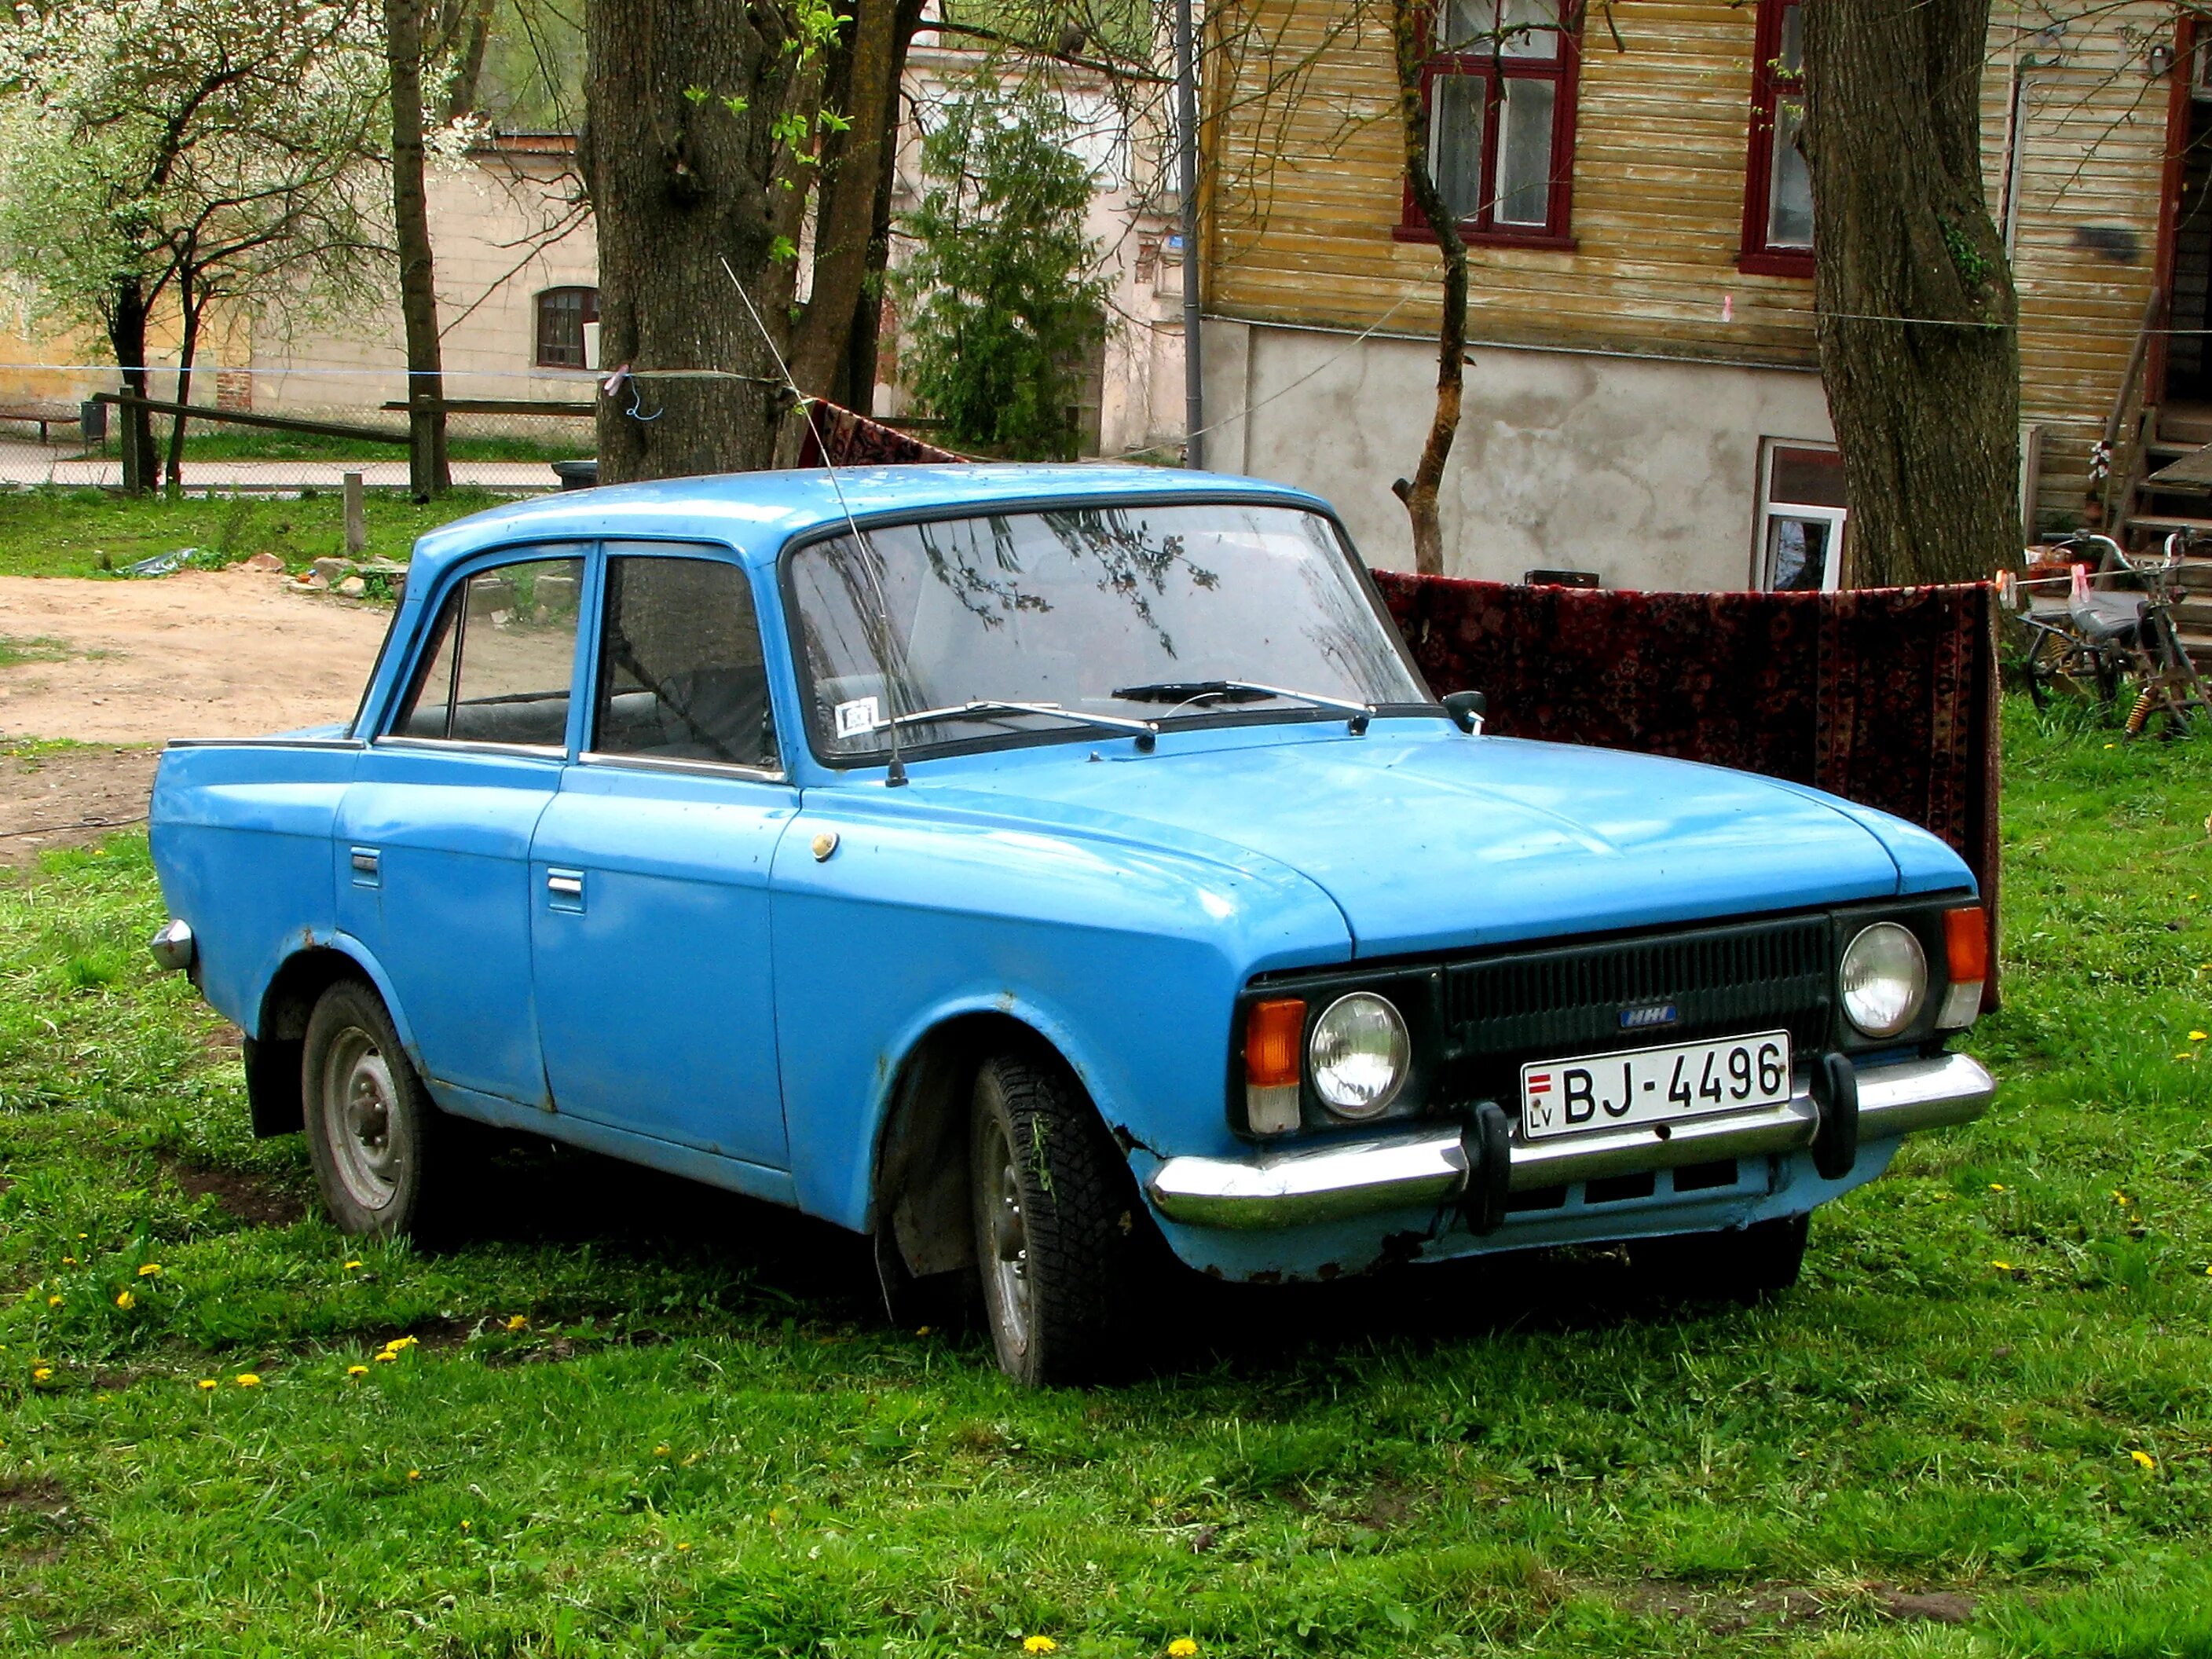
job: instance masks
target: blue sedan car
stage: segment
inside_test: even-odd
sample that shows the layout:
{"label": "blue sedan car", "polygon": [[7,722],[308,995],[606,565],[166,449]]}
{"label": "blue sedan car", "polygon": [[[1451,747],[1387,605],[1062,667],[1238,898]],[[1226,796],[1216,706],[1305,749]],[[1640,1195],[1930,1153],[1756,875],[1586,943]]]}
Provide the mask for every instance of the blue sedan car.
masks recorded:
{"label": "blue sedan car", "polygon": [[1803,787],[1670,760],[1486,737],[1475,696],[1432,697],[1327,504],[1279,486],[1180,471],[1066,467],[908,467],[726,477],[601,489],[491,510],[428,535],[354,720],[261,740],[177,742],[161,757],[152,844],[172,918],[154,947],[241,1028],[256,1131],[305,1131],[329,1214],[358,1235],[423,1233],[466,1212],[477,1124],[542,1135],[793,1207],[872,1236],[888,1285],[978,1288],[1000,1364],[1028,1382],[1080,1382],[1114,1360],[1138,1262],[1165,1249],[1208,1275],[1272,1283],[1566,1243],[1626,1242],[1693,1293],[1763,1294],[1795,1280],[1812,1209],[1880,1174],[1905,1133],[1979,1115],[1992,1080],[1946,1043],[1980,1007],[1987,933],[1968,869],[1922,830]]}

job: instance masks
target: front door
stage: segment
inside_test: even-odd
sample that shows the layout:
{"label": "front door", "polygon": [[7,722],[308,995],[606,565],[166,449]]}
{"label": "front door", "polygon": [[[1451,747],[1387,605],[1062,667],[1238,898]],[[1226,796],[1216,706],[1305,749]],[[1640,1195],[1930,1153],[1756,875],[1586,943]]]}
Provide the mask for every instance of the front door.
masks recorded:
{"label": "front door", "polygon": [[532,929],[544,1065],[557,1112],[777,1171],[787,1167],[769,975],[768,883],[775,843],[796,811],[798,790],[782,780],[748,573],[724,550],[670,544],[607,544],[594,683],[583,752],[537,826],[532,853]]}
{"label": "front door", "polygon": [[558,789],[566,756],[584,562],[581,547],[541,548],[460,578],[441,600],[397,712],[363,757],[340,809],[334,852],[340,928],[362,941],[386,971],[429,1080],[532,1105],[546,1103],[531,980],[528,860],[532,830]]}

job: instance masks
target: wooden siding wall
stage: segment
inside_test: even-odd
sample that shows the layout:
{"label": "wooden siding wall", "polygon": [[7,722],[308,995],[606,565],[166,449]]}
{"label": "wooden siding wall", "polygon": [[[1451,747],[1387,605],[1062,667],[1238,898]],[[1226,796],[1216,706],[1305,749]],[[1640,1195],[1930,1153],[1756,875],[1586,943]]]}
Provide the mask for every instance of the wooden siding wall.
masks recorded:
{"label": "wooden siding wall", "polygon": [[[1739,271],[1755,7],[1721,0],[1615,0],[1619,46],[1595,9],[1583,39],[1570,251],[1474,248],[1470,331],[1474,340],[1796,368],[1814,367],[1811,281]],[[1435,328],[1438,280],[1433,245],[1394,239],[1401,215],[1401,152],[1385,9],[1375,0],[1238,0],[1215,11],[1217,65],[1208,98],[1207,310],[1233,318],[1421,336]],[[1994,212],[2003,202],[2013,74],[2024,77],[2016,272],[2022,303],[2023,418],[2045,423],[2044,507],[2078,506],[2089,452],[2119,384],[2153,277],[2169,84],[2144,72],[2144,50],[2172,31],[2164,0],[2032,0],[2027,8],[1999,0],[1993,15],[1984,94],[1985,172]],[[2113,258],[2114,232],[2135,239],[2133,264]]]}

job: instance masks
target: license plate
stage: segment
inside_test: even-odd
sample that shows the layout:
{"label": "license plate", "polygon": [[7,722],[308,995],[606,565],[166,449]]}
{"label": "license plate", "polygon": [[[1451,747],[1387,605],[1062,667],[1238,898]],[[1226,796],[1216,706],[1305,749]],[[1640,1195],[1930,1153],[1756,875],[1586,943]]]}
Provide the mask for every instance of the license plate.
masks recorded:
{"label": "license plate", "polygon": [[1735,1038],[1532,1063],[1522,1067],[1522,1123],[1525,1138],[1536,1139],[1610,1127],[1662,1123],[1766,1107],[1787,1102],[1792,1094],[1790,1037],[1785,1030]]}

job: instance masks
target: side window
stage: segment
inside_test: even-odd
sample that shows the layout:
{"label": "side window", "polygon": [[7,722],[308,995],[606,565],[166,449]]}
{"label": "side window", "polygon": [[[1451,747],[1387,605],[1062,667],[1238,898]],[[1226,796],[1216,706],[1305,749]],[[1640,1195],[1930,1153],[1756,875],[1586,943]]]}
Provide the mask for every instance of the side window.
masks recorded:
{"label": "side window", "polygon": [[565,747],[583,566],[580,556],[526,561],[478,572],[455,588],[445,602],[418,674],[392,729],[398,736],[556,749]]}
{"label": "side window", "polygon": [[599,754],[712,762],[774,769],[778,757],[761,642],[746,572],[727,560],[624,553],[611,546],[606,569],[604,634],[590,749]]}
{"label": "side window", "polygon": [[1802,7],[1799,0],[1759,0],[1755,30],[1752,114],[1747,155],[1745,218],[1740,265],[1747,272],[1811,277],[1813,267],[1813,208],[1809,168],[1801,144],[1804,104],[1802,64]]}

